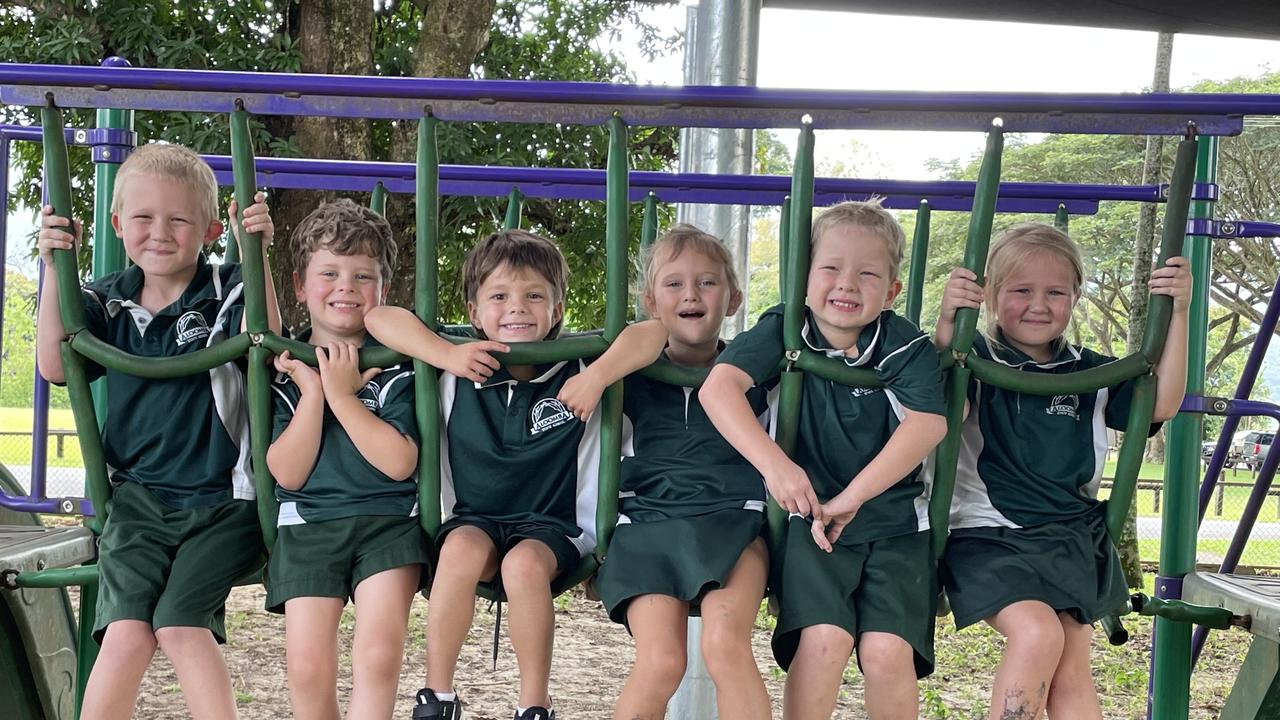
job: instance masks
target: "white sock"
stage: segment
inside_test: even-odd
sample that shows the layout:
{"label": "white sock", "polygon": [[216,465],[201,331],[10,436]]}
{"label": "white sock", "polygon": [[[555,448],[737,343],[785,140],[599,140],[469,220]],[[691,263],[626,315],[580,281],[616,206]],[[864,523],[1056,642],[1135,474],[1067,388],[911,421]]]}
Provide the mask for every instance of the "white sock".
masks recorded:
{"label": "white sock", "polygon": [[434,694],[438,700],[443,701],[454,701],[456,697],[456,693],[452,692],[438,692]]}

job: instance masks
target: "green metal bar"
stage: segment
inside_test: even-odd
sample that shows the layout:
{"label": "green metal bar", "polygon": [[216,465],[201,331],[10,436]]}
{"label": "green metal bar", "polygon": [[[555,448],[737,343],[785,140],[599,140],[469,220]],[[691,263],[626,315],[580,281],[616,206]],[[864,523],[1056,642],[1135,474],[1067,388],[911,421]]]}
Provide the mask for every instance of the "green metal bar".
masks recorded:
{"label": "green metal bar", "polygon": [[98,583],[81,585],[79,596],[80,612],[78,616],[76,658],[76,691],[75,718],[81,718],[84,695],[88,680],[99,653],[99,647],[93,638],[93,629],[96,622],[96,608],[98,593]]}
{"label": "green metal bar", "polygon": [[[795,371],[783,371],[779,378],[779,412],[777,422],[776,441],[781,449],[790,456],[795,452],[803,379],[803,373]],[[770,497],[767,508],[767,518],[770,546],[775,558],[778,558],[786,536],[786,528],[789,515],[774,499]]]}
{"label": "green metal bar", "polygon": [[883,383],[877,378],[874,368],[866,367],[852,367],[840,360],[806,349],[800,351],[794,366],[800,370],[813,373],[821,378],[852,387],[861,387],[874,388],[883,387]]}
{"label": "green metal bar", "polygon": [[789,252],[791,213],[791,198],[789,194],[783,200],[780,211],[779,234],[779,283],[780,297],[784,299],[788,298],[788,290],[790,277],[789,268]]}
{"label": "green metal bar", "polygon": [[623,383],[619,381],[608,387],[603,394],[600,407],[601,417],[601,451],[599,463],[599,481],[596,516],[597,540],[595,554],[598,560],[603,561],[616,526],[618,514],[618,494],[620,479],[621,436],[623,399]]}
{"label": "green metal bar", "polygon": [[936,450],[933,483],[931,489],[929,513],[930,519],[931,541],[935,559],[941,560],[945,551],[956,471],[961,445],[965,403],[971,371],[965,366],[953,366],[947,374],[947,434]]}
{"label": "green metal bar", "polygon": [[169,357],[143,357],[130,354],[86,332],[80,332],[68,341],[73,349],[99,365],[128,374],[149,379],[170,379],[204,372],[243,356],[252,343],[248,334],[235,335],[227,340],[189,354]]}
{"label": "green metal bar", "polygon": [[[54,105],[50,94],[49,104],[41,109],[42,132],[45,184],[49,203],[52,207],[54,215],[70,218],[73,213],[69,164],[61,111]],[[55,250],[53,254],[59,304],[64,331],[70,336],[85,328],[77,258],[75,250]]]}
{"label": "green metal bar", "polygon": [[97,565],[85,565],[76,567],[60,568],[51,568],[43,570],[24,572],[17,575],[14,580],[17,586],[23,588],[61,588],[94,584],[98,582],[99,574]]}
{"label": "green metal bar", "polygon": [[[994,122],[988,134],[984,155],[976,185],[965,250],[964,266],[976,274],[980,283],[984,282],[985,269],[1001,173],[1003,142],[1003,128],[998,122]],[[963,355],[970,352],[977,327],[978,310],[971,308],[962,308],[957,311],[954,334],[951,345],[952,350]]]}
{"label": "green metal bar", "polygon": [[[123,157],[109,157],[100,162],[95,162],[94,203],[93,276],[96,280],[126,267],[126,258],[121,240],[114,230],[111,209],[116,177]],[[98,128],[132,131],[134,115],[132,110],[99,109],[95,115]],[[103,378],[90,383],[96,412],[100,420],[106,418],[106,384]],[[105,152],[116,152],[113,148]]]}
{"label": "green metal bar", "polygon": [[1059,204],[1055,214],[1054,227],[1064,233],[1069,233],[1069,212],[1064,204]]}
{"label": "green metal bar", "polygon": [[508,204],[506,210],[504,221],[504,229],[508,230],[519,229],[521,226],[522,214],[522,204],[524,196],[519,189],[513,187],[508,196]]}
{"label": "green metal bar", "polygon": [[1154,375],[1146,374],[1136,379],[1124,440],[1120,449],[1114,474],[1113,488],[1106,504],[1106,524],[1109,535],[1113,543],[1119,543],[1129,508],[1132,504],[1156,400],[1156,384]]}
{"label": "green metal bar", "polygon": [[108,517],[108,502],[111,495],[99,423],[95,414],[83,358],[72,349],[70,343],[64,341],[60,346],[60,350],[64,373],[81,448],[81,455],[86,474],[86,486],[95,514],[93,518],[85,520],[85,524],[96,535],[100,535]]}
{"label": "green metal bar", "polygon": [[[656,240],[657,234],[657,195],[652,191],[647,193],[644,199],[640,242],[641,246],[641,256],[645,257]],[[635,298],[635,318],[645,320],[648,316],[644,306],[643,294],[647,288],[642,288]]]}
{"label": "green metal bar", "polygon": [[696,368],[677,365],[664,357],[660,357],[656,362],[637,371],[642,375],[670,385],[692,388],[699,388],[704,381],[710,369],[707,368]]}
{"label": "green metal bar", "polygon": [[268,330],[266,306],[263,252],[260,233],[247,234],[243,229],[243,212],[253,204],[256,186],[256,174],[252,141],[249,127],[248,114],[238,100],[237,107],[230,116],[232,164],[235,187],[234,194],[237,206],[237,216],[229,219],[240,229],[241,268],[245,302],[245,327],[249,333],[261,333]]}
{"label": "green metal bar", "polygon": [[[438,310],[439,160],[436,119],[429,114],[419,121],[417,143],[415,197],[416,204],[415,223],[416,243],[415,266],[415,311],[419,319],[434,332],[438,327]],[[441,524],[440,477],[441,467],[440,406],[437,370],[415,358],[415,404],[419,443],[419,518],[424,531],[434,540]]]}
{"label": "green metal bar", "polygon": [[[1165,477],[1166,503],[1163,511],[1159,576],[1179,579],[1194,570],[1198,507],[1197,486],[1199,467],[1198,450],[1202,435],[1202,415],[1182,412],[1171,421],[1167,435]],[[1152,719],[1157,720],[1182,720],[1188,717],[1191,643],[1191,628],[1189,624],[1158,617],[1155,622],[1155,657],[1153,663]],[[1189,319],[1187,394],[1202,395],[1205,387],[1204,373],[1208,316],[1208,291],[1211,274],[1211,241],[1206,235],[1187,236],[1186,247],[1193,277],[1193,288]],[[1219,143],[1217,137],[1206,137],[1199,143],[1195,179],[1196,183],[1216,183]],[[1190,211],[1191,218],[1205,219],[1213,217],[1213,201],[1193,201]]]}
{"label": "green metal bar", "polygon": [[1010,367],[972,355],[967,358],[966,365],[972,369],[974,377],[980,381],[1001,388],[1032,395],[1074,394],[1094,391],[1103,387],[1108,387],[1149,372],[1150,364],[1139,352],[1114,362],[1087,370],[1057,375],[1049,375],[1041,373],[1026,373]]}
{"label": "green metal bar", "polygon": [[270,369],[271,352],[263,347],[254,345],[248,352],[247,396],[249,413],[252,462],[257,496],[256,505],[264,544],[267,549],[273,549],[277,533],[278,504],[275,494],[275,484],[267,465],[267,455],[272,439],[272,408],[270,400]]}
{"label": "green metal bar", "polygon": [[1226,630],[1236,624],[1235,618],[1230,610],[1224,608],[1196,605],[1178,600],[1163,599],[1139,594],[1140,604],[1138,615],[1160,617],[1176,622],[1203,625],[1211,629]]}
{"label": "green metal bar", "polygon": [[388,194],[384,185],[380,180],[375,185],[371,193],[369,208],[379,215],[385,216],[386,212],[386,207]]}
{"label": "green metal bar", "polygon": [[627,306],[627,264],[629,200],[629,169],[628,165],[627,128],[621,117],[615,114],[608,122],[609,136],[608,161],[606,171],[606,310],[604,330],[604,337],[609,343],[613,342],[626,324]]}
{"label": "green metal bar", "polygon": [[[1192,135],[1179,143],[1172,180],[1166,205],[1161,244],[1155,267],[1164,267],[1167,260],[1181,254],[1186,236],[1187,222],[1195,173],[1198,141]],[[1153,365],[1162,354],[1172,313],[1173,297],[1166,295],[1152,295],[1149,300],[1148,313],[1141,348],[1142,353]]]}
{"label": "green metal bar", "polygon": [[920,317],[923,299],[924,283],[929,244],[931,208],[927,200],[921,200],[917,212],[911,254],[911,260],[908,281],[908,290],[906,304],[906,314],[908,319],[918,326],[920,322]]}
{"label": "green metal bar", "polygon": [[814,179],[814,139],[812,122],[805,122],[800,130],[792,179],[790,229],[787,243],[786,282],[786,292],[783,296],[784,306],[784,347],[790,351],[798,350],[804,347],[802,332],[804,320],[806,283],[809,266],[813,205]]}

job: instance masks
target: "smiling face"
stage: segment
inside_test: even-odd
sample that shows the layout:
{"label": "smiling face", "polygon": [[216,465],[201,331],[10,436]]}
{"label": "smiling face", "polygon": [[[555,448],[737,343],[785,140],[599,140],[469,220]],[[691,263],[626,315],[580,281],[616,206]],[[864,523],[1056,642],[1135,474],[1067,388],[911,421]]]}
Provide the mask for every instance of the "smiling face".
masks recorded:
{"label": "smiling face", "polygon": [[471,324],[489,339],[502,342],[531,342],[544,340],[563,317],[563,303],[557,300],[559,293],[550,281],[532,268],[515,267],[503,262],[480,282],[472,299],[467,304]]}
{"label": "smiling face", "polygon": [[200,251],[222,234],[222,224],[214,218],[209,217],[200,192],[189,184],[178,179],[156,173],[140,172],[131,175],[119,195],[118,211],[112,214],[112,226],[121,238],[127,255],[144,273],[148,283],[164,282],[185,286],[194,275]]}
{"label": "smiling face", "polygon": [[1079,296],[1076,286],[1076,272],[1071,263],[1060,254],[1046,250],[1038,250],[1029,254],[1008,273],[994,289],[994,301],[990,305],[995,308],[997,324],[1010,344],[1039,362],[1045,362],[1053,358],[1053,344],[1062,336],[1066,329]]}
{"label": "smiling face", "polygon": [[339,255],[324,247],[313,252],[302,275],[294,273],[295,294],[298,301],[306,305],[311,320],[313,345],[340,341],[361,344],[365,336],[364,314],[385,300],[385,292],[378,258],[363,254]]}
{"label": "smiling face", "polygon": [[742,296],[732,287],[724,263],[690,247],[673,258],[669,249],[660,249],[653,259],[652,286],[646,289],[644,297],[646,310],[651,317],[660,321],[669,333],[669,351],[673,356],[686,357],[692,354],[710,350],[713,356],[719,341],[720,329],[726,315],[736,312]]}
{"label": "smiling face", "polygon": [[820,237],[815,238],[807,285],[806,302],[822,334],[834,348],[847,350],[855,346],[861,329],[874,322],[882,311],[891,306],[901,289],[901,284],[893,275],[893,266],[887,242],[869,229],[851,224],[837,224],[825,230]]}

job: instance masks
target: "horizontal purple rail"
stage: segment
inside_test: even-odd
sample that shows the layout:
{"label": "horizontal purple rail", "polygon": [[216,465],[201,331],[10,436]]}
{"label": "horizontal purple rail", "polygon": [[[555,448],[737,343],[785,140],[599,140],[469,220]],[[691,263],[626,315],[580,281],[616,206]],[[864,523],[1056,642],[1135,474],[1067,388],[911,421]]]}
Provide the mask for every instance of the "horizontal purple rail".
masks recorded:
{"label": "horizontal purple rail", "polygon": [[16,64],[0,64],[0,102],[39,106],[51,91],[57,104],[70,107],[118,107],[153,110],[229,112],[238,99],[253,113],[412,119],[429,112],[442,120],[601,124],[616,113],[632,125],[757,128],[796,127],[807,114],[817,129],[846,128],[986,130],[996,116],[1003,119],[1006,132],[1067,132],[1143,134],[1178,134],[1192,121],[1205,134],[1236,134],[1242,129],[1244,115],[1280,115],[1280,96],[1244,94],[1071,94],[966,92],[843,91],[706,86],[672,87],[575,82],[414,78]]}

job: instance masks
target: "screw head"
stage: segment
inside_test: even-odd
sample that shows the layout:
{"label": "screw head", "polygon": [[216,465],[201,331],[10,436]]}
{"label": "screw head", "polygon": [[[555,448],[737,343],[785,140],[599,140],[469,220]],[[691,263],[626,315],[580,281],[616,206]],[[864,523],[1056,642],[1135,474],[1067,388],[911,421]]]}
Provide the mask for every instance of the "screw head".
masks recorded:
{"label": "screw head", "polygon": [[78,143],[82,143],[87,141],[87,131],[83,130],[76,130],[74,134],[74,140]]}

